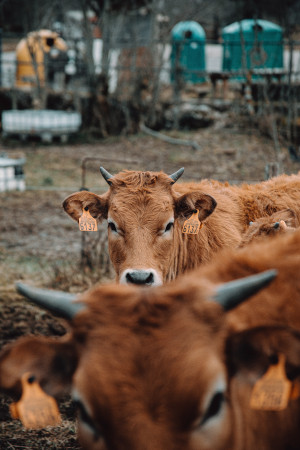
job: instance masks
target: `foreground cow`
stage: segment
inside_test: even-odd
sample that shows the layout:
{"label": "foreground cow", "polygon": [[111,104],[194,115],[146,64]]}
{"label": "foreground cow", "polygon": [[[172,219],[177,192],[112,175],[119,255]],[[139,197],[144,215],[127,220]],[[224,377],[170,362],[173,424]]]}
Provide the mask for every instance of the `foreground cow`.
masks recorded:
{"label": "foreground cow", "polygon": [[253,241],[258,239],[262,239],[265,237],[273,237],[279,234],[293,232],[299,226],[299,222],[294,211],[290,209],[284,209],[286,210],[279,211],[267,217],[259,218],[254,222],[250,222],[249,227],[243,235],[239,247],[243,247],[247,245]]}
{"label": "foreground cow", "polygon": [[[209,261],[220,249],[237,247],[250,221],[266,216],[285,208],[292,208],[300,221],[300,177],[284,175],[256,185],[231,186],[226,183],[204,180],[199,183],[185,183],[173,185],[183,172],[183,168],[170,176],[160,172],[145,172],[125,171],[113,176],[101,168],[101,172],[110,186],[109,191],[100,196],[86,191],[75,193],[66,198],[63,204],[64,210],[77,222],[86,208],[96,220],[108,219],[108,240],[110,256],[116,272],[117,280],[123,283],[157,285],[175,279],[178,275]],[[197,235],[182,234],[183,222],[190,217],[195,210],[199,210],[198,217],[203,226]]]}
{"label": "foreground cow", "polygon": [[[218,261],[163,287],[143,289],[132,286],[101,286],[86,293],[77,304],[70,302],[70,298],[58,293],[54,295],[54,311],[64,310],[64,316],[70,320],[71,334],[59,339],[28,337],[8,347],[0,356],[0,388],[17,393],[20,388],[20,379],[25,372],[39,381],[45,390],[55,396],[70,390],[79,408],[79,436],[82,446],[87,449],[140,450],[298,450],[300,445],[299,410],[299,398],[290,397],[286,408],[281,411],[266,411],[249,408],[250,394],[254,384],[268,368],[284,355],[286,359],[284,370],[296,387],[300,380],[300,336],[298,332],[282,328],[279,324],[300,327],[300,231],[273,240],[249,247],[233,254],[225,252]],[[53,293],[32,290],[21,285],[18,288],[28,296],[51,307]],[[238,304],[273,279],[272,266],[278,270],[277,278],[246,302]],[[263,274],[240,281],[221,284],[227,281],[268,270]]]}

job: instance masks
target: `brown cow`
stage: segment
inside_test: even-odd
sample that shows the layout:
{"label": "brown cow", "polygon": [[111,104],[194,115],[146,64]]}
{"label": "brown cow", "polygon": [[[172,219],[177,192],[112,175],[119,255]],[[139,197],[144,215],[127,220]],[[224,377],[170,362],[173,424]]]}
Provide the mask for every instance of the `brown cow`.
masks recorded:
{"label": "brown cow", "polygon": [[278,235],[278,234],[292,232],[299,226],[298,220],[294,211],[290,209],[284,209],[286,210],[279,211],[267,217],[259,218],[254,222],[250,222],[248,229],[244,234],[241,241],[239,247],[243,247],[248,244],[254,240],[263,238],[267,236],[270,237],[274,237]]}
{"label": "brown cow", "polygon": [[[174,184],[184,170],[169,176],[162,172],[145,172],[125,171],[113,176],[101,168],[101,172],[109,184],[109,190],[101,196],[86,191],[75,193],[66,198],[63,204],[64,210],[77,222],[84,209],[88,209],[97,220],[108,219],[108,239],[110,256],[116,272],[117,282],[156,285],[175,279],[178,275],[209,261],[220,249],[237,247],[249,223],[257,218],[269,215],[285,208],[293,208],[300,220],[300,177],[295,175],[291,176],[284,175],[255,185],[230,186],[229,184],[205,179],[199,183],[190,183]],[[199,210],[198,218],[204,225],[197,235],[182,234],[183,223],[195,210]]]}
{"label": "brown cow", "polygon": [[[285,370],[288,377],[296,383],[300,383],[300,332],[284,329],[281,325],[300,327],[300,230],[293,233],[278,237],[276,243],[266,240],[258,245],[252,245],[235,253],[226,252],[216,261],[165,286],[147,289],[130,286],[100,286],[84,294],[79,305],[56,295],[54,310],[66,303],[72,334],[60,339],[28,337],[8,347],[0,357],[0,387],[4,390],[19,392],[21,375],[28,372],[37,379],[48,393],[56,395],[70,389],[79,407],[79,435],[82,446],[87,449],[142,450],[277,450],[298,450],[300,442],[299,415],[299,399],[290,398],[287,407],[282,411],[252,410],[249,406],[250,393],[254,384],[282,353],[286,358]],[[222,283],[247,275],[252,275],[273,267],[277,269],[278,275],[272,283],[245,303],[238,305],[242,298],[257,291],[256,282],[251,278],[241,282]],[[261,287],[273,278],[271,272],[256,276]],[[18,288],[29,296],[39,296],[40,292],[22,286]]]}

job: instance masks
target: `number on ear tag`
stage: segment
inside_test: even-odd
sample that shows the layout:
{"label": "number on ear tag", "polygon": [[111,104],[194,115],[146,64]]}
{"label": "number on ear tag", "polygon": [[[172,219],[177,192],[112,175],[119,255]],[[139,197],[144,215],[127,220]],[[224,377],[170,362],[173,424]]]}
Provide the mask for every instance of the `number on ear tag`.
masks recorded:
{"label": "number on ear tag", "polygon": [[250,403],[250,407],[253,409],[278,411],[286,408],[291,394],[292,383],[287,378],[285,372],[285,355],[279,355],[278,364],[270,366],[268,370],[261,379],[258,380],[254,386],[251,396]]}
{"label": "number on ear tag", "polygon": [[202,227],[203,225],[204,224],[199,221],[198,216],[199,210],[194,210],[192,216],[184,222],[182,230],[182,233],[186,234],[190,234],[195,235],[193,234],[198,234],[199,231]]}
{"label": "number on ear tag", "polygon": [[82,231],[97,231],[97,221],[91,215],[88,210],[83,209],[83,213],[81,217],[79,219],[79,229]]}
{"label": "number on ear tag", "polygon": [[16,403],[11,404],[10,407],[11,416],[15,419],[19,418],[24,426],[25,428],[36,429],[43,428],[47,426],[57,426],[61,423],[61,419],[57,404],[55,399],[44,392],[38,383],[28,372],[22,376],[21,382],[23,391],[21,399]]}

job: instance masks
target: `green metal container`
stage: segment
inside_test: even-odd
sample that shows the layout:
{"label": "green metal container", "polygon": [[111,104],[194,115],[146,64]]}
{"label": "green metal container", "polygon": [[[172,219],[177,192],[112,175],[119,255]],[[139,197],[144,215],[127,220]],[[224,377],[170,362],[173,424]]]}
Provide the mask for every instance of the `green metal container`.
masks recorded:
{"label": "green metal container", "polygon": [[206,81],[203,73],[205,70],[205,46],[206,36],[203,27],[198,23],[194,21],[186,21],[184,22],[180,22],[174,26],[171,32],[172,45],[171,60],[171,81],[176,82],[181,78],[186,82],[197,83]]}
{"label": "green metal container", "polygon": [[222,30],[223,48],[223,58],[222,65],[223,71],[246,71],[250,69],[264,69],[283,68],[283,33],[282,28],[275,24],[264,20],[260,20],[246,19],[227,26]]}

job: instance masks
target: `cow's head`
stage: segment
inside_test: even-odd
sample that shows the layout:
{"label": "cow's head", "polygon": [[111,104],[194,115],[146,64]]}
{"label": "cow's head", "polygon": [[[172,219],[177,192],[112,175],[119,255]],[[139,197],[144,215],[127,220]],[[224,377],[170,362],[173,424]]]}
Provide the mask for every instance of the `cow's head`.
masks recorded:
{"label": "cow's head", "polygon": [[[72,334],[59,339],[28,337],[6,348],[0,356],[0,388],[18,394],[20,390],[20,381],[24,373],[28,373],[38,381],[47,393],[55,396],[70,391],[79,408],[79,436],[82,446],[87,449],[142,450],[196,450],[225,450],[236,448],[232,445],[235,429],[234,409],[236,400],[230,391],[233,377],[241,377],[244,386],[254,381],[268,365],[268,359],[274,352],[289,349],[292,358],[300,348],[289,336],[283,338],[279,348],[275,348],[276,340],[272,334],[272,345],[267,345],[262,349],[261,340],[257,339],[256,351],[264,354],[255,366],[250,339],[228,341],[225,323],[227,312],[268,283],[274,276],[274,271],[224,284],[209,291],[197,291],[184,287],[182,283],[157,288],[141,289],[134,286],[102,286],[86,293],[81,300],[80,310],[76,311],[68,298],[62,297],[60,308],[65,307],[64,318],[69,317]],[[19,285],[19,290],[36,301],[42,293]],[[45,301],[47,308],[51,307],[51,291],[46,293],[40,303]],[[252,358],[251,362],[242,348],[244,340],[248,345],[248,353]],[[58,296],[53,310],[57,313]]]}
{"label": "cow's head", "polygon": [[239,246],[242,247],[249,244],[253,241],[263,239],[266,237],[274,237],[280,234],[286,234],[284,233],[294,232],[299,226],[299,222],[296,213],[290,208],[278,211],[269,216],[259,218],[254,221],[251,221],[248,228],[245,232],[242,238],[241,242]]}
{"label": "cow's head", "polygon": [[149,172],[125,171],[113,176],[104,169],[100,168],[102,174],[109,185],[109,190],[103,195],[99,195],[85,191],[75,193],[66,198],[63,204],[64,209],[74,220],[78,221],[85,207],[98,222],[107,218],[108,226],[108,242],[110,255],[119,282],[143,285],[159,285],[170,278],[171,266],[178,263],[180,253],[179,248],[183,238],[181,234],[181,230],[184,220],[190,217],[195,209],[199,209],[199,220],[204,221],[214,210],[216,206],[216,200],[209,195],[199,191],[190,192],[181,195],[174,190],[173,185],[183,173],[183,168],[169,176],[162,172]]}

